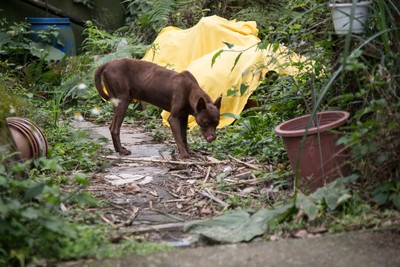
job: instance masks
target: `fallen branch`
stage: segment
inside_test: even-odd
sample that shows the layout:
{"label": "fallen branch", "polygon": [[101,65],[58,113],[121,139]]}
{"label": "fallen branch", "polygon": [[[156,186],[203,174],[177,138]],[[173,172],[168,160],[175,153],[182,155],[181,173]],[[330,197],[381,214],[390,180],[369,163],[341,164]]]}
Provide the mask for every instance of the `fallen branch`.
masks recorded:
{"label": "fallen branch", "polygon": [[250,171],[246,171],[248,172],[239,173],[233,176],[235,178],[239,179],[243,179],[243,177],[248,177],[252,176],[252,172]]}
{"label": "fallen branch", "polygon": [[252,164],[244,162],[230,155],[229,154],[229,158],[233,159],[235,161],[248,167],[256,170],[260,170],[261,168]]}
{"label": "fallen branch", "polygon": [[101,219],[108,224],[114,228],[118,227],[112,222],[104,216],[101,216]]}
{"label": "fallen branch", "polygon": [[203,175],[193,176],[190,177],[177,174],[172,173],[170,174],[178,178],[183,180],[192,179],[198,179],[203,178]]}
{"label": "fallen branch", "polygon": [[203,179],[203,183],[206,183],[207,182],[210,175],[211,168],[209,165],[207,172],[207,173],[204,180]]}
{"label": "fallen branch", "polygon": [[128,220],[126,220],[123,224],[124,226],[128,226],[132,225],[133,222],[138,215],[139,208],[137,207],[133,207],[132,213],[129,217]]}
{"label": "fallen branch", "polygon": [[160,202],[162,203],[166,203],[181,202],[187,202],[187,199],[169,199],[171,200],[166,200]]}
{"label": "fallen branch", "polygon": [[207,197],[216,202],[225,208],[229,206],[227,203],[213,195],[209,192],[200,191],[199,193],[204,196]]}
{"label": "fallen branch", "polygon": [[158,225],[154,225],[146,227],[139,228],[128,232],[132,233],[143,233],[147,232],[165,230],[169,230],[183,228],[183,226],[187,223],[183,222],[178,222],[180,223],[171,223]]}
{"label": "fallen branch", "polygon": [[175,216],[166,212],[156,209],[151,209],[156,212],[172,219],[176,221],[183,222],[186,220],[177,216]]}
{"label": "fallen branch", "polygon": [[194,162],[178,161],[166,160],[162,160],[146,158],[138,158],[124,157],[110,156],[106,156],[103,158],[114,160],[120,160],[138,162],[144,162],[163,163],[169,164],[184,165],[190,166],[193,165],[197,165],[206,166],[219,164],[224,163],[224,161],[218,162],[206,162],[202,161]]}

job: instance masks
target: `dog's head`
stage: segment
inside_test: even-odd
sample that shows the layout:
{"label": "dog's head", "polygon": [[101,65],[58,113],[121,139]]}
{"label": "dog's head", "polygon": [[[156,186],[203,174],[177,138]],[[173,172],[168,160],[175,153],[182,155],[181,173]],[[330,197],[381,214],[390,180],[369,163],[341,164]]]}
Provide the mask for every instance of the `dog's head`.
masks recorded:
{"label": "dog's head", "polygon": [[207,142],[211,142],[217,138],[215,133],[217,125],[218,127],[220,116],[220,110],[222,95],[213,103],[206,103],[203,98],[199,98],[196,108],[196,112],[194,116],[197,123],[200,126],[202,134],[207,141]]}

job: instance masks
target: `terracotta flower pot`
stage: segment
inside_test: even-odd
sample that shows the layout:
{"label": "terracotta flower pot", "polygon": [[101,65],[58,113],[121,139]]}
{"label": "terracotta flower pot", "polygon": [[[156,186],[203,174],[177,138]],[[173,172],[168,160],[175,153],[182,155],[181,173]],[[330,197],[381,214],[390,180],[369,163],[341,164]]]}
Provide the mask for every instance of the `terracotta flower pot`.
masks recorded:
{"label": "terracotta flower pot", "polygon": [[[330,131],[346,123],[350,113],[342,111],[329,111],[327,112],[321,112],[317,114],[319,127],[312,126],[306,132],[306,128],[310,119],[310,115],[301,116],[282,123],[275,128],[276,134],[282,137],[285,145],[292,168],[295,172],[298,156],[300,156],[299,165],[299,178],[298,185],[301,190],[314,190],[321,187],[339,177],[346,176],[348,169],[346,165],[346,149],[342,146],[335,144],[339,137]],[[306,135],[302,148],[301,149],[302,138]]]}
{"label": "terracotta flower pot", "polygon": [[6,121],[18,151],[20,154],[21,160],[26,160],[41,157],[47,156],[48,152],[48,144],[47,139],[40,128],[36,124],[29,120],[25,118],[19,117],[8,117]]}

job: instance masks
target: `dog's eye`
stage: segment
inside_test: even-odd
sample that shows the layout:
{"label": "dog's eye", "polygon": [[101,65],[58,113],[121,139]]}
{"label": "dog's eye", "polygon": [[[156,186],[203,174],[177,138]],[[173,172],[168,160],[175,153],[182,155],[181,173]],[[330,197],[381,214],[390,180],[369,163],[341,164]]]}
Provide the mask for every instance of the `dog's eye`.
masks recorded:
{"label": "dog's eye", "polygon": [[210,124],[210,121],[206,120],[201,122],[201,126],[206,127]]}

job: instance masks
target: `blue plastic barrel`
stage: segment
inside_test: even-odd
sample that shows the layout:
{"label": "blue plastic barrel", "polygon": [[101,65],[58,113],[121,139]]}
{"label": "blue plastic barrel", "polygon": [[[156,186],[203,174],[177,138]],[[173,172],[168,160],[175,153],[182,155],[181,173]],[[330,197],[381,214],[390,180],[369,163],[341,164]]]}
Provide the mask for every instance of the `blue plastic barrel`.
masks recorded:
{"label": "blue plastic barrel", "polygon": [[[71,25],[69,18],[41,18],[29,17],[25,20],[31,25],[30,29],[33,31],[48,30],[53,27],[57,30],[59,34],[58,39],[50,40],[52,46],[56,47],[56,48],[65,53],[69,56],[73,56],[76,55],[76,50],[75,41]],[[37,35],[33,35],[32,38],[35,41],[39,41],[39,37]],[[62,44],[60,46],[59,42]]]}

